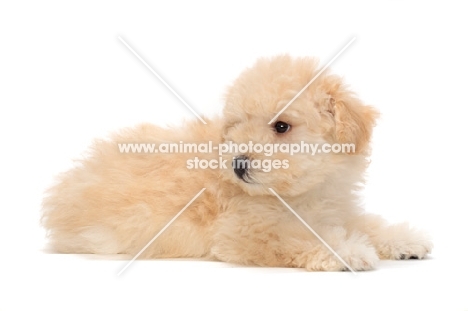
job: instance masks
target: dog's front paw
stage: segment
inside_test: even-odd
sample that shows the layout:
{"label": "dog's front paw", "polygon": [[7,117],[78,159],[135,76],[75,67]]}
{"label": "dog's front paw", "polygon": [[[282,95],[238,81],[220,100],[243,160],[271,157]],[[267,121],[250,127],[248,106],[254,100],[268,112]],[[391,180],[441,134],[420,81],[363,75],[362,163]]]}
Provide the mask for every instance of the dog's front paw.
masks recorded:
{"label": "dog's front paw", "polygon": [[402,260],[411,259],[422,259],[426,257],[431,251],[433,246],[429,240],[423,240],[419,239],[414,241],[408,241],[408,243],[398,243],[401,244],[394,248],[390,259]]}
{"label": "dog's front paw", "polygon": [[388,236],[384,237],[380,237],[381,241],[377,246],[377,250],[380,258],[385,259],[401,260],[412,259],[423,259],[431,252],[433,245],[428,235],[423,232],[411,228],[406,224],[392,226],[388,233]]}
{"label": "dog's front paw", "polygon": [[[374,247],[370,243],[365,236],[352,235],[343,245],[339,248],[338,253],[351,269],[356,271],[373,270],[379,260],[379,258]],[[345,265],[342,270],[350,270]]]}
{"label": "dog's front paw", "polygon": [[[335,250],[335,254],[326,248],[324,248],[322,253],[318,256],[314,256],[306,265],[306,270],[335,271],[344,271],[349,270],[348,266],[354,271],[373,270],[379,260],[379,258],[374,247],[369,242],[366,237],[354,235],[340,244]],[[345,265],[342,261],[343,261],[347,264]]]}

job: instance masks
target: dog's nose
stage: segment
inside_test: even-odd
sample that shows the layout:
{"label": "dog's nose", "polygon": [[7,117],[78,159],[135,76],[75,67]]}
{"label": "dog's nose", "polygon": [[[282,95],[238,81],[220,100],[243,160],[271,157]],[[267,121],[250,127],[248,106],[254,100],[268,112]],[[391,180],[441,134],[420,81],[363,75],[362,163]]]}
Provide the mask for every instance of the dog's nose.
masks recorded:
{"label": "dog's nose", "polygon": [[244,155],[234,157],[232,164],[235,173],[240,179],[244,179],[244,176],[249,168],[250,163],[248,157]]}

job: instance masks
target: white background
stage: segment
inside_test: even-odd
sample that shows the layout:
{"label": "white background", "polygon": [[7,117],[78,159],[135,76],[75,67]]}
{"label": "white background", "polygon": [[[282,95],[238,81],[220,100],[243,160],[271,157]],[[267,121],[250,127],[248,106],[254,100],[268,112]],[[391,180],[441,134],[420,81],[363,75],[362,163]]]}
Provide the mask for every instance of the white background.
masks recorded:
{"label": "white background", "polygon": [[[465,7],[445,1],[438,4],[423,2],[333,2],[319,3],[288,1],[280,3],[232,1],[221,4],[196,1],[161,3],[80,1],[72,5],[61,2],[12,2],[0,4],[0,174],[1,190],[0,225],[0,310],[49,309],[53,310],[142,309],[154,310],[187,309],[241,309],[331,310],[344,308],[367,310],[468,310],[468,299],[464,297],[467,277],[466,178],[467,91],[468,52],[466,33],[468,26]],[[383,113],[374,135],[372,163],[364,196],[367,210],[383,215],[391,221],[408,221],[429,231],[434,238],[435,248],[431,257],[425,261],[381,262],[375,271],[353,275],[349,273],[307,273],[299,269],[266,269],[187,260],[135,262],[120,278],[115,275],[126,262],[84,256],[49,254],[43,251],[46,242],[39,221],[41,197],[57,173],[71,167],[73,159],[79,158],[93,138],[106,136],[111,131],[145,121],[163,125],[195,118],[117,39],[121,35],[198,113],[209,116],[221,110],[224,88],[258,57],[287,53],[298,56],[317,56],[326,64],[354,35],[357,39],[332,66],[332,71],[343,76],[365,102],[378,108]]]}

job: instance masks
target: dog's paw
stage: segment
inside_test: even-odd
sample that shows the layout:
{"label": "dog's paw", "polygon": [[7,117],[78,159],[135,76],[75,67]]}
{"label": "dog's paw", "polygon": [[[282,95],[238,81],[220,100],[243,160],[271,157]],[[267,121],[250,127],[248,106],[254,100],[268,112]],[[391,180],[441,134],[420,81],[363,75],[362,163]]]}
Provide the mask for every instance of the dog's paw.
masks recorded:
{"label": "dog's paw", "polygon": [[429,240],[418,240],[405,243],[399,243],[399,245],[394,248],[391,254],[391,259],[399,260],[416,259],[422,259],[426,257],[431,251],[433,246]]}
{"label": "dog's paw", "polygon": [[425,255],[408,254],[400,254],[400,258],[399,258],[400,260],[411,259],[420,259],[424,258]]}
{"label": "dog's paw", "polygon": [[346,272],[350,268],[355,271],[363,271],[370,270],[374,269],[376,265],[379,260],[379,258],[377,254],[373,248],[371,248],[364,253],[358,254],[354,254],[346,256],[342,256],[342,259],[346,262],[349,267],[345,266],[341,269]]}
{"label": "dog's paw", "polygon": [[306,270],[335,271],[346,271],[350,268],[354,271],[362,271],[374,269],[379,259],[375,249],[369,242],[366,237],[354,235],[340,244],[335,251],[335,254],[326,248],[322,252],[319,256],[314,256],[306,265]]}
{"label": "dog's paw", "polygon": [[392,226],[390,234],[382,239],[377,247],[377,250],[380,258],[385,259],[399,260],[416,259],[423,259],[431,252],[433,245],[428,235],[421,231],[409,228],[405,223],[401,225]]}
{"label": "dog's paw", "polygon": [[[364,236],[353,235],[339,248],[338,253],[341,257],[348,265],[352,269],[355,271],[359,271],[370,270],[374,269],[379,260],[379,258],[375,249]],[[345,265],[342,270],[350,270]]]}

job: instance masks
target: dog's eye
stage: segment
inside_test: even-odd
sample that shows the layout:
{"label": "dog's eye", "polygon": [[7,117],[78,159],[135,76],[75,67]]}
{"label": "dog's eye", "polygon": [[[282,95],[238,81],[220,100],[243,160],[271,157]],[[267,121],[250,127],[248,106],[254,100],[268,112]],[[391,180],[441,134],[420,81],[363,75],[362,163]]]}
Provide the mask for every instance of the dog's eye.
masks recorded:
{"label": "dog's eye", "polygon": [[275,131],[278,133],[285,133],[289,131],[291,127],[290,125],[284,122],[280,121],[278,121],[274,126]]}

